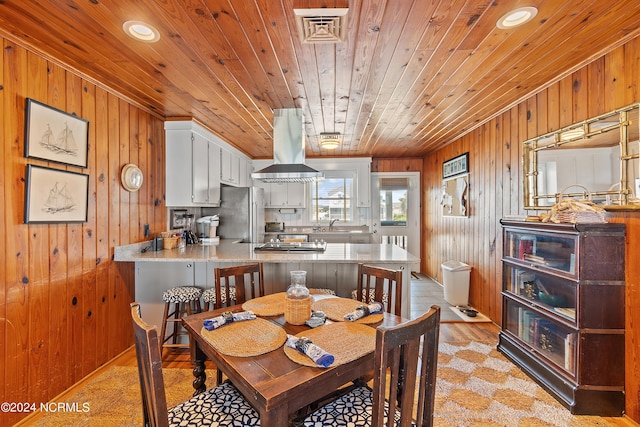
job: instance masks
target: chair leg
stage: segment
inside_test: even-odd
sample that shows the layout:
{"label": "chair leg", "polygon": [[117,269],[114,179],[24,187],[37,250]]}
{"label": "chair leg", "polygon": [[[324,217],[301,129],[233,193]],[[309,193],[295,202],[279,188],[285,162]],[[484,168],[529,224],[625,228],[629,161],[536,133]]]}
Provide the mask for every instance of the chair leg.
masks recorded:
{"label": "chair leg", "polygon": [[175,321],[173,323],[172,344],[177,344],[179,326],[178,321],[181,315],[181,311],[183,310],[182,304],[180,303],[175,303],[174,317]]}
{"label": "chair leg", "polygon": [[169,314],[170,304],[168,301],[165,305],[160,337],[159,341],[160,349],[160,353],[162,354],[163,347],[165,340],[166,329],[168,314]]}

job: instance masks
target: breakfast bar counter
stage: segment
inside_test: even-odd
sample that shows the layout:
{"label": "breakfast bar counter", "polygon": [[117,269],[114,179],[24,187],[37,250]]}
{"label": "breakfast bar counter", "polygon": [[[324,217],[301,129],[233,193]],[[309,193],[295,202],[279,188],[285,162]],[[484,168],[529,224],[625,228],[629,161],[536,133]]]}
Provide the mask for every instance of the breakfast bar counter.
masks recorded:
{"label": "breakfast bar counter", "polygon": [[368,262],[396,264],[419,263],[420,259],[396,245],[386,244],[370,244],[328,243],[325,252],[307,251],[255,251],[256,244],[246,243],[234,243],[230,241],[221,240],[219,245],[188,245],[182,249],[174,249],[155,251],[150,250],[150,242],[134,244],[115,248],[114,261],[141,262],[172,262],[177,261],[200,262],[248,263],[252,262],[275,263],[300,262],[331,263],[353,263]]}
{"label": "breakfast bar counter", "polygon": [[396,270],[403,270],[402,299],[402,316],[408,319],[410,311],[410,285],[411,271],[419,268],[420,259],[398,246],[389,244],[368,244],[328,243],[325,251],[255,251],[256,244],[242,243],[222,240],[218,245],[188,245],[182,249],[151,251],[150,241],[115,248],[114,261],[135,263],[135,300],[140,302],[143,316],[148,323],[160,325],[164,308],[161,295],[167,289],[177,286],[198,286],[204,289],[214,287],[214,268],[258,262],[264,263],[265,293],[269,294],[286,291],[290,281],[290,270],[307,270],[307,286],[313,288],[330,289],[340,296],[349,298],[356,287],[358,262]]}

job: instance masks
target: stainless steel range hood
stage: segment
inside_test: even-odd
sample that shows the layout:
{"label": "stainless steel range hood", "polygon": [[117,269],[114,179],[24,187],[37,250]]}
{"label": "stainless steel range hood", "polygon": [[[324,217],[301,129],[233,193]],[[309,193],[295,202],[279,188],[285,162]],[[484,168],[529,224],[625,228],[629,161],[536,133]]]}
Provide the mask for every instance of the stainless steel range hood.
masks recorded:
{"label": "stainless steel range hood", "polygon": [[305,158],[305,146],[302,109],[274,109],[274,140],[273,145],[274,161],[272,165],[251,174],[252,179],[256,179],[265,182],[271,183],[294,182],[298,183],[311,182],[324,178],[324,174],[304,164]]}

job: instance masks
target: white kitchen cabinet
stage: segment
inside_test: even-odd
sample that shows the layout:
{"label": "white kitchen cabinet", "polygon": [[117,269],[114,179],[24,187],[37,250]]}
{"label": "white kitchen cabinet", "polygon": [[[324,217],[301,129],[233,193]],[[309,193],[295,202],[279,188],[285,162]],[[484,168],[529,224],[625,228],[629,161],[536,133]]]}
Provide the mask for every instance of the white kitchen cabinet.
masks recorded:
{"label": "white kitchen cabinet", "polygon": [[251,174],[253,170],[252,165],[250,159],[240,158],[239,165],[239,187],[251,187],[252,183]]}
{"label": "white kitchen cabinet", "polygon": [[268,183],[262,185],[265,189],[265,207],[272,208],[306,208],[306,184],[298,183]]}
{"label": "white kitchen cabinet", "polygon": [[220,202],[220,165],[219,148],[213,141],[213,135],[192,122],[177,121],[165,123],[166,137],[166,172],[166,186],[165,190],[166,206],[186,207],[197,206],[218,206]]}
{"label": "white kitchen cabinet", "polygon": [[240,186],[240,166],[241,156],[224,147],[221,147],[221,172],[220,179],[222,183],[234,186]]}
{"label": "white kitchen cabinet", "polygon": [[371,176],[370,169],[371,165],[370,161],[366,161],[358,164],[357,173],[357,207],[370,207],[371,203]]}

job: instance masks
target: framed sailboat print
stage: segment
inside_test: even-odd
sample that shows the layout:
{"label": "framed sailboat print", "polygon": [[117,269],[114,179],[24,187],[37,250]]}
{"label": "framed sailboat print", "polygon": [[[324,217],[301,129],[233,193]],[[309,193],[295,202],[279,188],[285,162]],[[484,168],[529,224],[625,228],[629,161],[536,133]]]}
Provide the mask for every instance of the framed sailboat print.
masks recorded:
{"label": "framed sailboat print", "polygon": [[35,158],[87,168],[88,155],[88,120],[79,117],[51,107],[27,97],[26,104],[25,150],[25,157]]}
{"label": "framed sailboat print", "polygon": [[25,197],[25,223],[56,223],[87,222],[89,175],[80,173],[49,168],[32,165],[27,165],[27,173]]}

